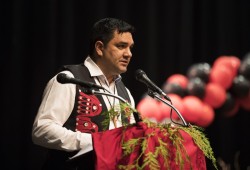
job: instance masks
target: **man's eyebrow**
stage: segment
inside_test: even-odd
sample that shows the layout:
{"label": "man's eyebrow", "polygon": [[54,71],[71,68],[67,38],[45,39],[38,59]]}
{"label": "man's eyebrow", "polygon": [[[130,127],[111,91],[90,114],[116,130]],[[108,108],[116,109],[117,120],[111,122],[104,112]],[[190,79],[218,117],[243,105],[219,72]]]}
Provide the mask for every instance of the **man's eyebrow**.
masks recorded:
{"label": "man's eyebrow", "polygon": [[[118,44],[127,45],[130,43],[122,41],[120,42],[116,43]],[[133,43],[129,46],[134,46],[134,43]]]}
{"label": "man's eyebrow", "polygon": [[129,44],[127,42],[121,41],[116,44]]}

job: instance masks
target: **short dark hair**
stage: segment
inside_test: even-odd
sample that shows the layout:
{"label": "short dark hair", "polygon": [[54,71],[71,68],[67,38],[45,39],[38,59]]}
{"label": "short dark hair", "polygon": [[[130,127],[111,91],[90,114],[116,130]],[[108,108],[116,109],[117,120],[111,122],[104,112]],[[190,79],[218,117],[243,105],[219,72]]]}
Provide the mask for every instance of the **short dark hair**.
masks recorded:
{"label": "short dark hair", "polygon": [[118,33],[129,32],[132,34],[134,33],[135,29],[132,25],[129,24],[122,20],[114,18],[105,18],[98,21],[93,25],[92,32],[90,39],[89,50],[89,54],[92,55],[94,51],[96,41],[102,41],[104,44],[105,45],[112,39],[115,31],[118,31]]}

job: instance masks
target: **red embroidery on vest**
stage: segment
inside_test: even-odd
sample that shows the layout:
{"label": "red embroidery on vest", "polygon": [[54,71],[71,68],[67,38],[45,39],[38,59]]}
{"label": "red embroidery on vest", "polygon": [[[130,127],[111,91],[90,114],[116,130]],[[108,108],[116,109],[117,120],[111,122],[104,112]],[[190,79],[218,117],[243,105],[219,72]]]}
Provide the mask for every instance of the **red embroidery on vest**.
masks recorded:
{"label": "red embroidery on vest", "polygon": [[79,115],[85,115],[90,117],[95,116],[100,114],[102,110],[102,106],[100,102],[96,96],[92,95],[86,95],[85,93],[81,92],[80,93],[78,100],[78,107],[77,111]]}
{"label": "red embroidery on vest", "polygon": [[94,123],[91,121],[91,117],[96,116],[100,114],[102,110],[102,105],[96,96],[92,95],[88,95],[80,91],[79,93],[77,111],[78,114],[76,118],[76,130],[83,132],[91,133],[99,131],[98,130],[98,126]]}
{"label": "red embroidery on vest", "polygon": [[98,132],[98,127],[95,123],[91,122],[91,119],[89,117],[81,116],[82,115],[78,116],[76,125],[76,129],[79,131],[87,133],[91,133]]}

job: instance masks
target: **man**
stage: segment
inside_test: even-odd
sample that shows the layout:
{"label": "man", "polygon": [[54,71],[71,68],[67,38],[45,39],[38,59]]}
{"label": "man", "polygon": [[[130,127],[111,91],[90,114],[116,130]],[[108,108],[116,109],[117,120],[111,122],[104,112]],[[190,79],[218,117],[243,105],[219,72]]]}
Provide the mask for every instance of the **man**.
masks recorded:
{"label": "man", "polygon": [[[34,143],[49,149],[48,156],[43,169],[94,169],[94,163],[91,150],[93,150],[92,139],[91,133],[94,133],[123,126],[124,122],[130,123],[135,123],[134,116],[126,117],[121,111],[120,107],[117,107],[120,101],[116,98],[104,95],[89,95],[84,93],[84,88],[78,85],[72,84],[62,84],[57,81],[57,74],[48,83],[44,92],[42,101],[33,125],[32,138]],[[64,73],[71,77],[74,77],[85,81],[94,83],[106,89],[99,91],[112,93],[121,97],[128,101],[132,107],[135,107],[134,100],[129,91],[124,85],[121,80],[121,74],[126,72],[127,68],[132,56],[131,50],[134,45],[133,37],[134,27],[127,23],[121,20],[112,18],[106,18],[94,23],[90,44],[89,55],[82,64],[76,65],[67,65],[62,67],[60,73]],[[70,157],[74,156],[79,150],[87,152],[74,161],[68,161]],[[105,127],[104,123],[107,117],[107,113],[110,109],[114,109],[116,114],[111,117]]]}

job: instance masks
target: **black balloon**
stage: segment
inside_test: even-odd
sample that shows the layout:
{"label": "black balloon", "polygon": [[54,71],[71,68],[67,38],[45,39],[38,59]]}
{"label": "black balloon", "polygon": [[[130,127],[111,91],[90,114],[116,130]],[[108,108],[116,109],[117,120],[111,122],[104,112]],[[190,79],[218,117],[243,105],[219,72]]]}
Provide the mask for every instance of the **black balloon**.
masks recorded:
{"label": "black balloon", "polygon": [[235,77],[233,81],[232,85],[230,89],[231,93],[236,97],[243,98],[241,97],[246,97],[249,93],[250,88],[250,84],[249,80],[247,80],[243,75],[239,75]]}
{"label": "black balloon", "polygon": [[221,107],[217,109],[217,112],[221,114],[225,115],[229,112],[233,110],[236,104],[236,101],[230,92],[227,92],[226,100],[225,101]]}
{"label": "black balloon", "polygon": [[187,72],[187,77],[190,79],[199,77],[197,78],[200,78],[203,82],[207,83],[209,80],[209,75],[211,68],[211,66],[207,63],[197,63],[199,64],[195,64],[190,67]]}
{"label": "black balloon", "polygon": [[249,80],[250,80],[250,54],[249,57],[245,57],[243,61],[241,63],[239,70],[239,74],[243,75],[243,76]]}
{"label": "black balloon", "polygon": [[189,80],[187,87],[187,92],[189,95],[193,95],[201,99],[203,99],[205,95],[205,87],[206,85],[200,78],[196,77],[197,78],[193,78]]}
{"label": "black balloon", "polygon": [[248,53],[247,52],[243,58],[243,61],[250,59],[250,52],[249,52]]}
{"label": "black balloon", "polygon": [[166,83],[163,87],[163,91],[167,94],[174,93],[172,94],[176,94],[182,97],[184,97],[186,94],[186,89],[182,88],[181,85],[180,85],[177,83]]}

